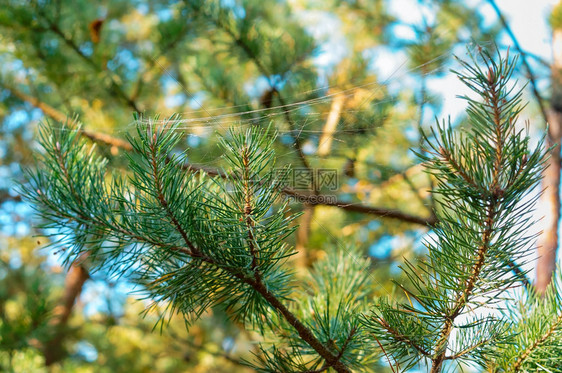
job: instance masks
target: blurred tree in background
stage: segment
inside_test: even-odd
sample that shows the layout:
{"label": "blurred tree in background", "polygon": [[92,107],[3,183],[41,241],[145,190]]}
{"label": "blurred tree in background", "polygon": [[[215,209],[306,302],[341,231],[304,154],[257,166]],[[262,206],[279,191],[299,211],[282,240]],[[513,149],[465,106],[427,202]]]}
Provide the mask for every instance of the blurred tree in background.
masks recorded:
{"label": "blurred tree in background", "polygon": [[[182,113],[183,147],[190,147],[189,160],[193,170],[213,171],[222,168],[217,141],[229,126],[248,127],[274,125],[280,135],[275,144],[279,165],[289,164],[303,173],[302,188],[292,191],[292,211],[303,211],[293,243],[299,252],[298,265],[306,269],[331,248],[342,249],[342,241],[356,244],[370,260],[376,279],[387,279],[380,288],[392,293],[390,278],[401,276],[396,265],[426,254],[419,240],[436,221],[432,211],[435,203],[428,191],[434,186],[409,149],[420,149],[420,130],[427,129],[441,109],[441,97],[432,90],[450,67],[454,67],[453,53],[463,55],[467,43],[496,43],[508,22],[486,23],[476,7],[453,1],[419,1],[414,11],[422,13],[423,23],[407,24],[389,10],[387,1],[102,1],[4,1],[0,10],[0,112],[1,120],[0,147],[1,247],[0,361],[3,368],[18,371],[249,371],[239,363],[252,352],[259,353],[252,342],[258,339],[216,310],[207,314],[187,333],[180,317],[174,317],[161,333],[151,330],[159,316],[155,310],[142,317],[144,305],[126,297],[132,285],[101,273],[90,273],[87,256],[67,270],[61,268],[61,262],[40,249],[49,238],[34,238],[33,234],[48,235],[57,232],[36,232],[31,225],[31,209],[13,189],[11,178],[20,179],[20,166],[31,165],[37,123],[44,118],[82,122],[84,136],[96,144],[114,167],[124,167],[122,153],[132,151],[128,143],[120,140],[137,129],[131,113],[140,112],[146,117]],[[318,169],[337,170],[337,188],[332,188],[316,173]],[[529,75],[536,61],[523,53],[519,73]],[[534,96],[533,116],[548,115],[536,91]],[[379,71],[377,61],[386,59],[391,65],[386,75]],[[559,27],[553,12],[553,28]],[[559,142],[554,132],[551,144]]]}

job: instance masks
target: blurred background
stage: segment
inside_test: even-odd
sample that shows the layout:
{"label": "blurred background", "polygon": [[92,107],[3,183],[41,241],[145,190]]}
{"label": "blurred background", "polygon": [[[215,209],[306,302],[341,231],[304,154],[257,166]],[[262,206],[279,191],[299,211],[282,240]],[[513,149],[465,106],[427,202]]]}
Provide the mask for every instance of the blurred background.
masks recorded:
{"label": "blurred background", "polygon": [[[399,264],[425,254],[422,237],[432,233],[434,199],[428,192],[434,182],[425,174],[412,150],[420,151],[421,137],[437,119],[451,117],[451,125],[463,127],[465,103],[455,96],[469,94],[450,69],[459,68],[454,56],[466,60],[479,46],[519,55],[516,77],[525,87],[525,100],[529,102],[520,119],[529,120],[531,135],[538,137],[550,121],[549,142],[560,142],[559,117],[562,106],[557,68],[562,61],[558,31],[562,24],[562,9],[556,1],[332,0],[213,0],[207,1],[75,0],[0,0],[0,371],[23,372],[248,372],[242,361],[257,352],[258,336],[231,322],[225,314],[213,309],[187,332],[181,316],[171,318],[168,325],[154,329],[159,312],[142,313],[148,303],[135,299],[135,287],[126,280],[90,272],[87,261],[64,267],[63,256],[45,248],[54,232],[34,230],[33,207],[22,201],[15,185],[23,181],[22,168],[32,167],[39,122],[74,121],[82,122],[84,137],[109,159],[109,167],[121,171],[126,164],[124,153],[131,150],[123,140],[136,129],[133,113],[164,118],[179,112],[190,163],[197,169],[218,170],[222,165],[216,139],[230,127],[267,126],[271,123],[279,135],[276,145],[279,166],[290,164],[295,171],[290,182],[292,211],[302,212],[297,233],[291,240],[299,252],[292,264],[302,272],[329,249],[355,243],[370,260],[381,294],[394,294],[390,279],[400,277]],[[558,246],[560,152],[558,147],[542,187],[549,187],[538,214],[546,215],[541,227],[546,233],[537,278],[534,270],[528,276],[539,288],[548,282]],[[309,188],[310,174],[321,178],[317,190]],[[375,371],[390,371],[382,361]]]}

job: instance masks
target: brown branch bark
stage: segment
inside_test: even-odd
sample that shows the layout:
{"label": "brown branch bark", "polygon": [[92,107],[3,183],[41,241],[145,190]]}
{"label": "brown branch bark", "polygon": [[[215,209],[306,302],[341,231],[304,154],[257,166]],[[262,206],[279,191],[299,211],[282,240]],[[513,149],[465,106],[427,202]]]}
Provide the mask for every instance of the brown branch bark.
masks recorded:
{"label": "brown branch bark", "polygon": [[421,225],[427,227],[434,226],[438,221],[433,217],[421,217],[405,213],[398,210],[372,206],[359,203],[352,203],[344,202],[338,199],[333,199],[328,196],[307,194],[286,188],[282,192],[283,194],[294,197],[300,202],[312,205],[319,205],[337,207],[346,211],[360,213],[377,216],[383,218],[399,220],[405,222]]}
{"label": "brown branch bark", "polygon": [[20,202],[22,201],[22,199],[20,195],[13,195],[7,191],[5,190],[0,190],[0,204],[1,204],[7,201]]}
{"label": "brown branch bark", "polygon": [[299,225],[296,234],[295,248],[297,253],[294,257],[295,262],[298,269],[303,269],[307,267],[311,264],[311,257],[308,246],[312,221],[315,210],[314,206],[305,203],[303,206],[303,213],[299,220]]}
{"label": "brown branch bark", "polygon": [[65,123],[68,121],[69,116],[63,113],[49,105],[43,102],[38,99],[19,90],[11,87],[4,86],[5,89],[10,90],[11,94],[23,101],[27,102],[33,106],[40,109],[45,115],[58,122]]}
{"label": "brown branch bark", "polygon": [[[60,123],[66,123],[69,121],[75,121],[70,116],[64,113],[42,101],[37,98],[12,87],[7,87],[3,87],[8,90],[16,97],[26,102],[39,109],[48,117]],[[131,145],[126,141],[106,134],[90,131],[83,129],[82,131],[82,135],[91,140],[122,149],[126,151],[132,151],[133,149]]]}
{"label": "brown branch bark", "polygon": [[542,187],[544,191],[540,199],[541,210],[545,215],[543,221],[543,232],[538,241],[538,257],[536,267],[536,277],[535,288],[538,293],[543,294],[546,290],[551,281],[553,273],[556,267],[556,256],[558,248],[558,240],[559,234],[558,227],[558,223],[560,219],[560,181],[561,171],[560,142],[562,139],[562,113],[551,109],[546,144],[547,147],[554,147],[549,159],[547,161],[547,168],[543,173]]}

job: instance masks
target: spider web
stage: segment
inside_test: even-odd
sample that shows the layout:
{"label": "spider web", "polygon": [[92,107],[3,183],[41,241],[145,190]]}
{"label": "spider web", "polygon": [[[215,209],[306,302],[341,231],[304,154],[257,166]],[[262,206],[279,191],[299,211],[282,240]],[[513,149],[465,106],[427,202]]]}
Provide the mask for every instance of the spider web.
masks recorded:
{"label": "spider web", "polygon": [[[282,137],[289,137],[296,141],[306,135],[316,139],[323,135],[326,118],[329,114],[329,106],[337,95],[346,101],[356,95],[359,90],[367,91],[368,95],[352,108],[343,107],[339,114],[338,124],[330,133],[333,142],[345,143],[352,136],[365,132],[366,128],[353,128],[346,121],[346,114],[359,114],[366,109],[376,110],[396,101],[395,94],[390,94],[381,99],[372,100],[391,86],[396,93],[403,89],[413,89],[400,84],[408,79],[412,81],[424,79],[442,71],[441,64],[451,61],[452,52],[448,51],[422,64],[408,68],[410,62],[407,57],[398,58],[396,53],[392,58],[399,61],[385,78],[365,83],[365,76],[358,80],[345,82],[348,88],[332,92],[339,85],[322,85],[310,90],[302,91],[293,96],[283,95],[286,105],[277,105],[249,110],[243,110],[247,105],[212,107],[199,100],[182,86],[183,92],[189,95],[192,103],[200,107],[195,110],[179,113],[179,117],[173,119],[143,118],[128,124],[125,130],[149,121],[156,124],[165,125],[173,124],[176,129],[200,136],[210,136],[213,131],[224,131],[229,128],[243,128],[270,121],[277,121],[276,132]],[[307,141],[306,157],[317,158],[315,144]],[[216,164],[216,156],[211,159],[207,158],[211,151],[203,156],[204,161],[198,163],[204,166]],[[294,156],[298,150],[294,148],[276,156],[281,158]],[[464,56],[472,52],[479,46],[470,43],[464,47]],[[325,158],[343,158],[332,150]],[[382,123],[388,118],[389,114],[383,112],[379,119]],[[291,124],[287,123],[287,117],[291,118],[298,113],[299,120],[292,120]],[[450,89],[437,93],[444,93],[448,96],[454,96]],[[378,78],[378,73],[374,70],[369,76]],[[426,69],[433,64],[440,67]],[[384,140],[392,142],[391,137]],[[420,120],[424,120],[423,112]],[[163,72],[173,78],[168,72]],[[287,128],[292,124],[293,128]]]}

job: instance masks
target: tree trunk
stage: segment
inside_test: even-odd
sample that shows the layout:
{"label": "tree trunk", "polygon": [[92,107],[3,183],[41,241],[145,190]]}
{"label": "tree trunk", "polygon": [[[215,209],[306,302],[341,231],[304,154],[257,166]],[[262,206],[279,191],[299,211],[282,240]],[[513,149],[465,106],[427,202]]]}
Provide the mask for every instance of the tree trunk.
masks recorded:
{"label": "tree trunk", "polygon": [[322,134],[319,140],[317,154],[320,156],[327,156],[330,152],[334,134],[341,116],[341,113],[345,103],[346,97],[343,93],[339,93],[334,96],[329,114],[325,124],[323,130]]}
{"label": "tree trunk", "polygon": [[313,217],[315,210],[315,206],[304,204],[303,207],[303,214],[299,220],[299,228],[297,229],[295,249],[297,253],[295,256],[295,262],[299,270],[309,267],[312,263],[310,252],[308,247],[310,232],[311,225]]}
{"label": "tree trunk", "polygon": [[59,305],[55,308],[53,317],[51,321],[51,326],[54,331],[51,338],[45,344],[43,352],[45,359],[45,364],[48,366],[58,362],[64,355],[64,349],[63,345],[65,336],[65,330],[72,312],[75,302],[80,295],[84,284],[89,277],[88,272],[81,263],[83,261],[79,261],[72,265],[67,274],[65,281],[65,288],[63,296]]}
{"label": "tree trunk", "polygon": [[[311,265],[313,261],[310,254],[308,246],[311,225],[315,211],[315,205],[303,203],[303,214],[299,221],[299,226],[296,237],[296,249],[297,253],[295,260],[299,268],[307,267]],[[347,97],[342,93],[337,93],[333,98],[330,111],[318,143],[317,154],[323,157],[329,155],[331,151],[334,134],[338,125],[344,105]],[[318,194],[317,185],[313,185],[313,193]]]}
{"label": "tree trunk", "polygon": [[556,266],[556,257],[558,246],[558,226],[560,218],[560,184],[561,166],[560,145],[562,138],[562,29],[553,29],[553,45],[552,84],[551,108],[548,113],[549,125],[546,143],[548,147],[554,146],[547,165],[542,184],[544,191],[540,201],[541,211],[545,214],[543,226],[543,232],[538,243],[538,255],[536,281],[536,289],[540,294],[544,293],[550,282]]}

